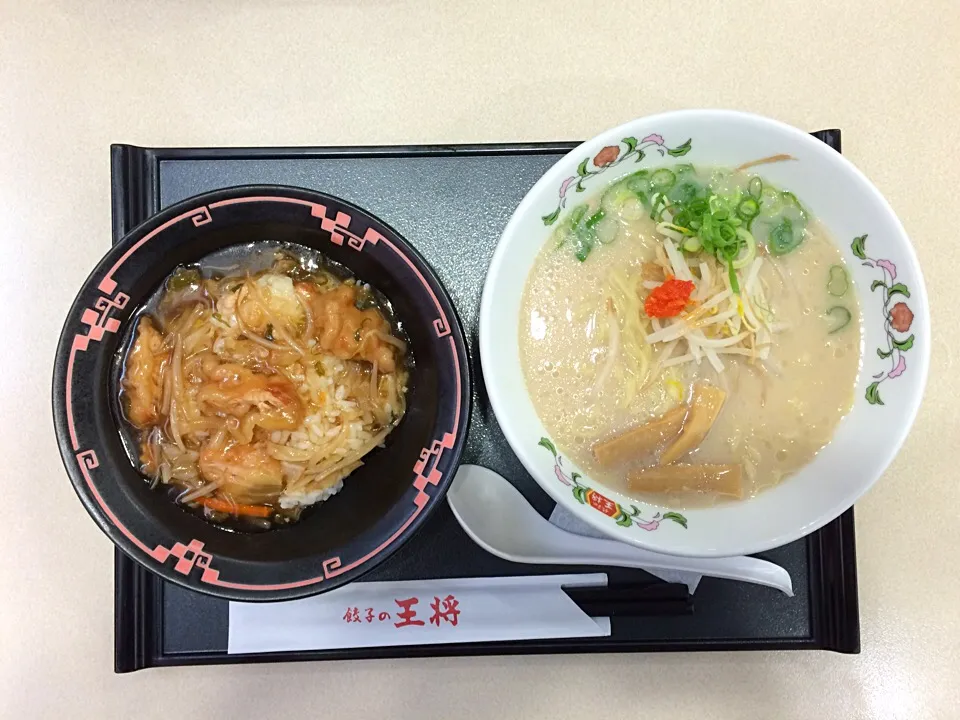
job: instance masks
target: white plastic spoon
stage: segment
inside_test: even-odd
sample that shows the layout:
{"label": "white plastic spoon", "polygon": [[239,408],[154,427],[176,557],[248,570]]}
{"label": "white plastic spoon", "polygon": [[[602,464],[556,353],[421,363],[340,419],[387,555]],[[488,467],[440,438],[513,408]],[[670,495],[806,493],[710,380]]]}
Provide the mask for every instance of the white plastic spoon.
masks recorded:
{"label": "white plastic spoon", "polygon": [[576,535],[556,527],[538,513],[512,484],[494,471],[475,465],[461,465],[447,494],[449,505],[462,528],[477,544],[492,554],[513,562],[535,564],[593,565],[695,572],[702,575],[748,582],[771,587],[793,596],[792,584],[789,572],[774,563],[746,556],[725,558],[693,558],[666,555],[634,547],[621,542]]}

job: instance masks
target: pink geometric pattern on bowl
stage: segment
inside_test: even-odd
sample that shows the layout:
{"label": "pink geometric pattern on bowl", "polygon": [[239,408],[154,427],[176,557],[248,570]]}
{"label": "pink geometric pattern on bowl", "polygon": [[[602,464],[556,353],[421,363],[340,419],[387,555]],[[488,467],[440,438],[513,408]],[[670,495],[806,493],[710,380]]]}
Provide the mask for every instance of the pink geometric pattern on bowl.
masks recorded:
{"label": "pink geometric pattern on bowl", "polygon": [[322,565],[324,572],[324,576],[327,578],[333,577],[338,573],[334,572],[341,567],[342,563],[340,557],[336,555],[336,557],[329,558],[323,561]]}
{"label": "pink geometric pattern on bowl", "polygon": [[[445,449],[452,449],[460,432],[459,421],[463,398],[460,383],[456,385],[456,410],[452,429],[440,441],[434,440],[430,448],[424,448],[414,468],[415,475],[412,484],[419,492],[414,498],[414,510],[401,526],[377,548],[345,566],[338,555],[322,561],[323,575],[294,582],[274,584],[247,584],[220,580],[220,572],[211,567],[215,556],[203,551],[204,543],[195,538],[185,545],[178,541],[171,549],[161,545],[150,548],[127,528],[105,502],[90,473],[101,465],[94,449],[79,450],[72,401],[73,379],[76,353],[87,349],[91,341],[100,341],[108,333],[117,333],[121,321],[109,316],[112,311],[125,308],[130,297],[119,291],[115,296],[98,298],[93,309],[85,309],[79,320],[90,329],[74,336],[66,369],[65,388],[66,420],[77,463],[92,497],[109,521],[142,552],[162,565],[171,557],[178,558],[173,570],[188,577],[195,566],[202,569],[201,582],[230,589],[260,591],[288,590],[318,583],[346,572],[370,560],[392,544],[417,518],[429,502],[430,496],[424,491],[427,484],[436,486],[444,475],[436,468]],[[146,242],[173,225],[188,218],[196,228],[212,222],[211,209],[228,205],[253,202],[294,203],[310,207],[312,215],[321,219],[321,228],[329,233],[332,243],[342,246],[344,238],[351,249],[361,251],[367,242],[376,245],[382,242],[410,267],[432,299],[439,316],[432,322],[438,338],[451,336],[451,325],[436,295],[426,279],[404,252],[373,228],[368,228],[362,237],[348,230],[352,217],[339,211],[334,219],[328,218],[326,206],[297,198],[274,196],[254,196],[228,199],[190,210],[164,223],[146,235],[125,252],[107,272],[96,287],[111,296],[118,286],[112,275]],[[456,375],[460,377],[460,362],[453,336],[448,339]]]}
{"label": "pink geometric pattern on bowl", "polygon": [[93,309],[86,308],[81,317],[81,323],[90,327],[86,334],[78,333],[74,336],[67,365],[66,400],[68,428],[73,450],[77,451],[79,447],[72,411],[72,385],[73,369],[76,353],[82,351],[86,351],[89,346],[90,342],[100,342],[106,333],[116,333],[120,326],[120,322],[116,319],[109,317],[111,311],[115,309],[123,309],[129,300],[129,296],[119,291],[115,298],[101,297],[95,303]]}
{"label": "pink geometric pattern on bowl", "polygon": [[353,249],[358,251],[362,250],[366,242],[376,244],[383,239],[382,235],[372,228],[367,229],[363,237],[358,236],[348,229],[352,218],[346,213],[341,211],[337,212],[335,218],[327,217],[327,207],[319,204],[312,207],[312,215],[321,218],[321,229],[329,233],[331,242],[341,247],[347,238],[347,245]]}
{"label": "pink geometric pattern on bowl", "polygon": [[[455,433],[445,433],[442,440],[434,440],[429,448],[422,449],[418,460],[415,464],[413,470],[417,474],[413,484],[424,496],[424,503],[427,495],[423,491],[427,484],[437,485],[442,478],[442,473],[437,470],[437,466],[445,449],[453,448],[456,437]],[[432,457],[434,462],[429,462]]]}
{"label": "pink geometric pattern on bowl", "polygon": [[184,575],[189,575],[195,565],[203,569],[205,577],[208,573],[219,574],[210,569],[211,555],[202,551],[204,543],[194,538],[188,545],[177,542],[172,549],[159,548],[158,558],[162,563],[172,556],[179,558],[173,570]]}
{"label": "pink geometric pattern on bowl", "polygon": [[444,318],[438,318],[433,321],[433,326],[437,334],[437,338],[442,338],[450,334],[451,330],[449,326],[444,322]]}

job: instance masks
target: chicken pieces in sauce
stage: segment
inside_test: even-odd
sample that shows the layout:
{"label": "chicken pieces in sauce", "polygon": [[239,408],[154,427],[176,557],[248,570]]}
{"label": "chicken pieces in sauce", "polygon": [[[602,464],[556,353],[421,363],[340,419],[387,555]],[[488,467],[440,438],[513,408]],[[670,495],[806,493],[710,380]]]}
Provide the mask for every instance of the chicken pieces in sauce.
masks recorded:
{"label": "chicken pieces in sauce", "polygon": [[395,348],[382,339],[390,336],[390,327],[381,314],[373,308],[361,310],[357,307],[357,289],[355,285],[342,285],[332,290],[321,292],[307,283],[298,283],[295,290],[305,298],[313,313],[315,337],[321,348],[344,360],[360,359],[377,365],[380,370],[387,373],[395,371]]}
{"label": "chicken pieces in sauce", "polygon": [[136,340],[130,352],[127,363],[124,384],[128,399],[127,414],[131,422],[140,429],[157,421],[162,389],[160,379],[164,365],[169,359],[170,352],[164,347],[163,338],[148,318],[143,318],[138,325]]}
{"label": "chicken pieces in sauce", "polygon": [[[179,299],[170,280],[158,306],[163,311],[161,317],[142,316],[138,323],[121,382],[125,417],[140,431],[140,468],[154,479],[183,488],[178,500],[203,507],[208,517],[224,507],[263,518],[295,508],[323,499],[374,445],[359,448],[348,440],[359,426],[382,443],[384,424],[397,422],[403,411],[406,373],[402,363],[406,348],[376,304],[368,301],[367,290],[327,275],[299,280],[269,270],[253,277],[216,280],[191,277]],[[333,394],[348,407],[328,405]],[[329,458],[321,452],[329,446]]]}

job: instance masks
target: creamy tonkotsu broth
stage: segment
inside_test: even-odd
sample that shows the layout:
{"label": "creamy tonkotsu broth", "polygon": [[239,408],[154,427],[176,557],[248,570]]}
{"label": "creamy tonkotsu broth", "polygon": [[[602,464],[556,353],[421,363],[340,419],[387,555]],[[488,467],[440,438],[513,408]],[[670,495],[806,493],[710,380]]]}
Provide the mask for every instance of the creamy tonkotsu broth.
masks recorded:
{"label": "creamy tonkotsu broth", "polygon": [[[673,184],[662,191],[648,183],[652,171],[631,184],[631,175],[562,219],[554,236],[543,248],[526,280],[519,328],[521,359],[529,394],[556,447],[597,480],[630,494],[689,507],[726,496],[748,497],[774,485],[809,462],[828,441],[852,404],[860,356],[860,315],[856,294],[837,246],[793,197],[748,174],[681,166],[671,169]],[[722,221],[744,231],[731,247],[716,247],[696,226],[715,222],[697,202],[698,192]],[[656,318],[647,313],[673,312],[647,299],[671,278],[682,281],[668,286],[694,290],[675,316]],[[689,284],[683,284],[677,260],[685,263]]]}

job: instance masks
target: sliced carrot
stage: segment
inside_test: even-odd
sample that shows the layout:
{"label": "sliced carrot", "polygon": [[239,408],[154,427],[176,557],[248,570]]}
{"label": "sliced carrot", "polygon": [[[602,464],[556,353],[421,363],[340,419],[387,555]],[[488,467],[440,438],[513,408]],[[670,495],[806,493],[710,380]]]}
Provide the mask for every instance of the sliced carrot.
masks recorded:
{"label": "sliced carrot", "polygon": [[267,518],[273,514],[273,510],[267,506],[239,504],[216,498],[210,497],[197,499],[199,503],[212,510],[237,515]]}

